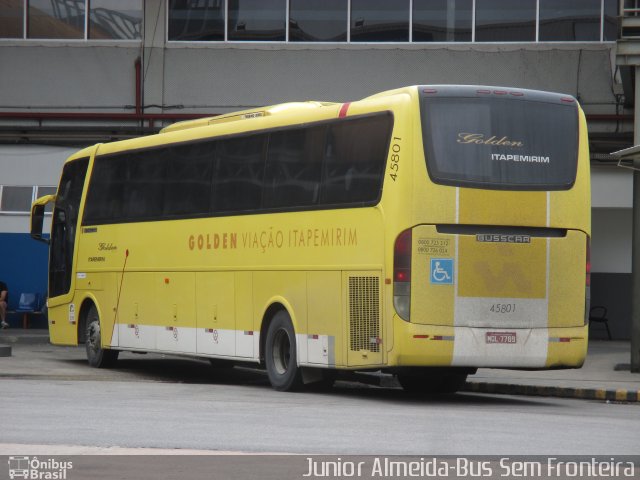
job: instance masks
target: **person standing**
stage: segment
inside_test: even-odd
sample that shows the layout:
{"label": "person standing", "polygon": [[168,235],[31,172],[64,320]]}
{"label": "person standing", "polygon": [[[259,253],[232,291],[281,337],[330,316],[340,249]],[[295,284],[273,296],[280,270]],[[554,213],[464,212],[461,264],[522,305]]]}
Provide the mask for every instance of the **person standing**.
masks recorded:
{"label": "person standing", "polygon": [[9,325],[6,321],[6,314],[8,303],[8,289],[7,284],[0,280],[0,324],[2,329],[5,329],[9,327]]}

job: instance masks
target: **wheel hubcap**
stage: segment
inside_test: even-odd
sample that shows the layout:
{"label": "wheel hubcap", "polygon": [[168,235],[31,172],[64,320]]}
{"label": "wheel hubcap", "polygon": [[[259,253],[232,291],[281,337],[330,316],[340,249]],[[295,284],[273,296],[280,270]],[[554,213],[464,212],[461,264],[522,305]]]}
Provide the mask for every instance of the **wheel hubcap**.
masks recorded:
{"label": "wheel hubcap", "polygon": [[100,328],[98,322],[94,322],[89,325],[88,339],[89,345],[93,351],[97,350],[98,346],[98,341]]}
{"label": "wheel hubcap", "polygon": [[278,374],[283,375],[288,371],[288,366],[290,361],[291,345],[289,337],[286,331],[281,329],[275,334],[273,345],[273,360],[275,368]]}

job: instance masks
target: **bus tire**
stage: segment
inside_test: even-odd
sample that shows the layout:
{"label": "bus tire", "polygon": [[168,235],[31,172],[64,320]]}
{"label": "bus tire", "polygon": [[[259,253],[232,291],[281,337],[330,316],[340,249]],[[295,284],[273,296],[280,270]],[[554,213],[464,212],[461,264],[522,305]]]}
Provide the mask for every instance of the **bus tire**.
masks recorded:
{"label": "bus tire", "polygon": [[115,350],[103,349],[101,345],[101,328],[100,319],[95,305],[92,304],[87,314],[86,326],[87,324],[85,345],[88,362],[90,366],[97,368],[108,368],[114,365],[118,357],[119,352]]}
{"label": "bus tire", "polygon": [[467,372],[445,372],[441,370],[431,373],[423,374],[410,372],[398,374],[398,380],[400,384],[407,393],[419,395],[453,394],[462,388],[465,384],[467,376]]}
{"label": "bus tire", "polygon": [[300,368],[297,363],[297,354],[295,332],[289,315],[286,311],[280,310],[273,318],[268,328],[265,346],[265,362],[269,380],[273,388],[278,391],[294,391],[300,389],[302,385],[302,377]]}

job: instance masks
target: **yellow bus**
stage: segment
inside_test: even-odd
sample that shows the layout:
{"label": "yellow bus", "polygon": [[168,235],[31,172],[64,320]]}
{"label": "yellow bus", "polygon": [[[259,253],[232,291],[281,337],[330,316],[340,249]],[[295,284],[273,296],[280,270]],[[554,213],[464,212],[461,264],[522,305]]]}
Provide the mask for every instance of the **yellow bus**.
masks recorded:
{"label": "yellow bus", "polygon": [[586,354],[589,281],[590,182],[587,128],[583,112],[573,96],[494,86],[408,86],[349,103],[300,102],[284,104],[174,124],[151,136],[88,147],[67,159],[56,195],[37,199],[32,209],[32,235],[41,240],[44,205],[54,201],[50,243],[48,308],[51,343],[65,345],[85,344],[90,366],[112,366],[120,351],[172,353],[263,365],[274,389],[287,391],[320,381],[330,381],[338,370],[391,372],[405,389],[418,392],[456,391],[478,367],[538,369],[581,367]]}

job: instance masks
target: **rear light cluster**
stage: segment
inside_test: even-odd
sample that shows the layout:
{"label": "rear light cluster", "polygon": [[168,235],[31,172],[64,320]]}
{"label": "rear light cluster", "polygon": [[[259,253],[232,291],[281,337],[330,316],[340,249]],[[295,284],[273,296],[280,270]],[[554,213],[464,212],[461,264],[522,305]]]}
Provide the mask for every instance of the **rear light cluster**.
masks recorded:
{"label": "rear light cluster", "polygon": [[585,325],[589,322],[590,301],[590,295],[591,273],[590,248],[590,239],[591,238],[587,237],[586,242],[586,265],[585,288]]}
{"label": "rear light cluster", "polygon": [[402,319],[408,321],[410,320],[411,286],[411,271],[412,249],[412,231],[409,229],[404,231],[397,237],[394,248],[394,265],[393,274],[394,304],[395,310]]}

